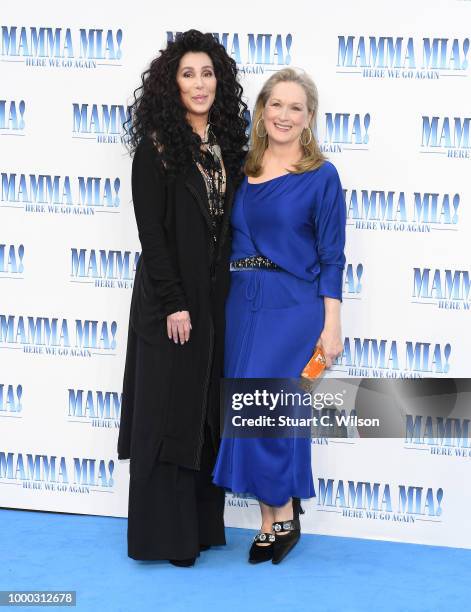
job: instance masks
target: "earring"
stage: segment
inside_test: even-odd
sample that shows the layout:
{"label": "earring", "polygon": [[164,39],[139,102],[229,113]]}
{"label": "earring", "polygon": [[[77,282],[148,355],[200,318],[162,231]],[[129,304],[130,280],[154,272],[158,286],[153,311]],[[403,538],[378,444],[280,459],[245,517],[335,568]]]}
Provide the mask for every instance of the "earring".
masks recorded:
{"label": "earring", "polygon": [[264,129],[264,134],[260,134],[259,131],[259,127],[260,123],[262,120],[262,118],[260,118],[257,122],[255,130],[257,137],[261,138],[265,138],[267,136],[267,132],[265,126]]}
{"label": "earring", "polygon": [[[303,146],[307,146],[311,143],[312,139],[312,131],[310,127],[306,127],[308,128],[303,128],[303,129],[300,136],[300,142]],[[309,133],[309,140],[306,142],[303,141],[302,136],[303,133],[305,129],[307,129]]]}

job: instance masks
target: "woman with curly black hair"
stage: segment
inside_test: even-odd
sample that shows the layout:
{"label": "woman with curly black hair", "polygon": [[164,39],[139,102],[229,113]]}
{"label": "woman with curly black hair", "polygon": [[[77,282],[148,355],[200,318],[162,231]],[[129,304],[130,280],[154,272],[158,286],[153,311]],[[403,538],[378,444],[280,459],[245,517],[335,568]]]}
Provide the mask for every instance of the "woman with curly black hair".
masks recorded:
{"label": "woman with curly black hair", "polygon": [[133,203],[142,252],[137,266],[131,304],[118,449],[119,459],[130,458],[130,478],[128,524],[128,555],[136,559],[166,559],[179,566],[192,566],[200,551],[214,545],[225,544],[223,516],[224,492],[210,481],[219,442],[219,380],[223,373],[224,305],[229,283],[229,221],[234,190],[241,178],[246,146],[245,109],[235,63],[212,35],[192,30],[176,36],[142,74],[142,85],[136,90],[127,129],[133,157],[132,180]]}

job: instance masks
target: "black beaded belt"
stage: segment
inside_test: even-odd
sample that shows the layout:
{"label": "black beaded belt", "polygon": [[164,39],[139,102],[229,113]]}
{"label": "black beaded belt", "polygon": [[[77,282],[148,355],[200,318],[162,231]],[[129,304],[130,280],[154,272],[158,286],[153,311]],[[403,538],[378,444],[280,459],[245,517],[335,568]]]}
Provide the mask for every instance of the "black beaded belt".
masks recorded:
{"label": "black beaded belt", "polygon": [[256,255],[247,257],[230,262],[230,270],[233,271],[244,269],[251,269],[255,268],[259,269],[282,270],[279,266],[273,262],[268,258],[262,255]]}

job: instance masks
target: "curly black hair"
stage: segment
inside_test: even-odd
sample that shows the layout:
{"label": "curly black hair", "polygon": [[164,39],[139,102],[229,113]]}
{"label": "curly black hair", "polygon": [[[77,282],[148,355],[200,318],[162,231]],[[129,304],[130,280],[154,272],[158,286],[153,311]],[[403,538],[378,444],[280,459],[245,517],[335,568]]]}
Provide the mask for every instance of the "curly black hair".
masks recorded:
{"label": "curly black hair", "polygon": [[242,88],[237,79],[237,69],[235,61],[228,55],[224,47],[209,33],[204,34],[197,30],[193,29],[176,35],[151,63],[149,67],[141,76],[142,84],[134,92],[134,101],[130,108],[129,120],[124,124],[128,145],[132,154],[143,137],[153,137],[159,144],[160,155],[166,169],[171,174],[176,174],[183,168],[191,164],[194,158],[200,156],[201,138],[192,129],[186,118],[186,110],[181,100],[176,77],[181,57],[188,52],[205,52],[210,56],[214,67],[217,84],[215,99],[210,114],[211,126],[221,150],[227,172],[238,182],[242,174],[242,168],[247,148],[247,106],[242,99]]}

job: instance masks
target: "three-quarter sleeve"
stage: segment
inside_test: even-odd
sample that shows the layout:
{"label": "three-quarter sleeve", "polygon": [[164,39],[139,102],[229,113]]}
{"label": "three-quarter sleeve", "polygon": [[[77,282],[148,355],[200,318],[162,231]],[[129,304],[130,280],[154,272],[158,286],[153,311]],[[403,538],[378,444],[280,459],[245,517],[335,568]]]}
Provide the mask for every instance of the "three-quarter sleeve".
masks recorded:
{"label": "three-quarter sleeve", "polygon": [[139,143],[134,155],[132,167],[132,191],[134,210],[142,251],[141,255],[148,276],[151,281],[159,303],[159,310],[166,316],[175,312],[188,309],[187,302],[179,275],[175,263],[172,259],[167,234],[164,226],[166,189],[163,170],[159,170],[153,143],[149,140],[144,140]]}
{"label": "three-quarter sleeve", "polygon": [[317,249],[320,266],[320,270],[318,290],[318,295],[342,300],[342,288],[343,272],[346,260],[344,255],[346,219],[346,205],[341,183],[337,170],[331,163],[326,162],[325,179],[318,192],[318,199],[315,209],[315,224],[317,240]]}

